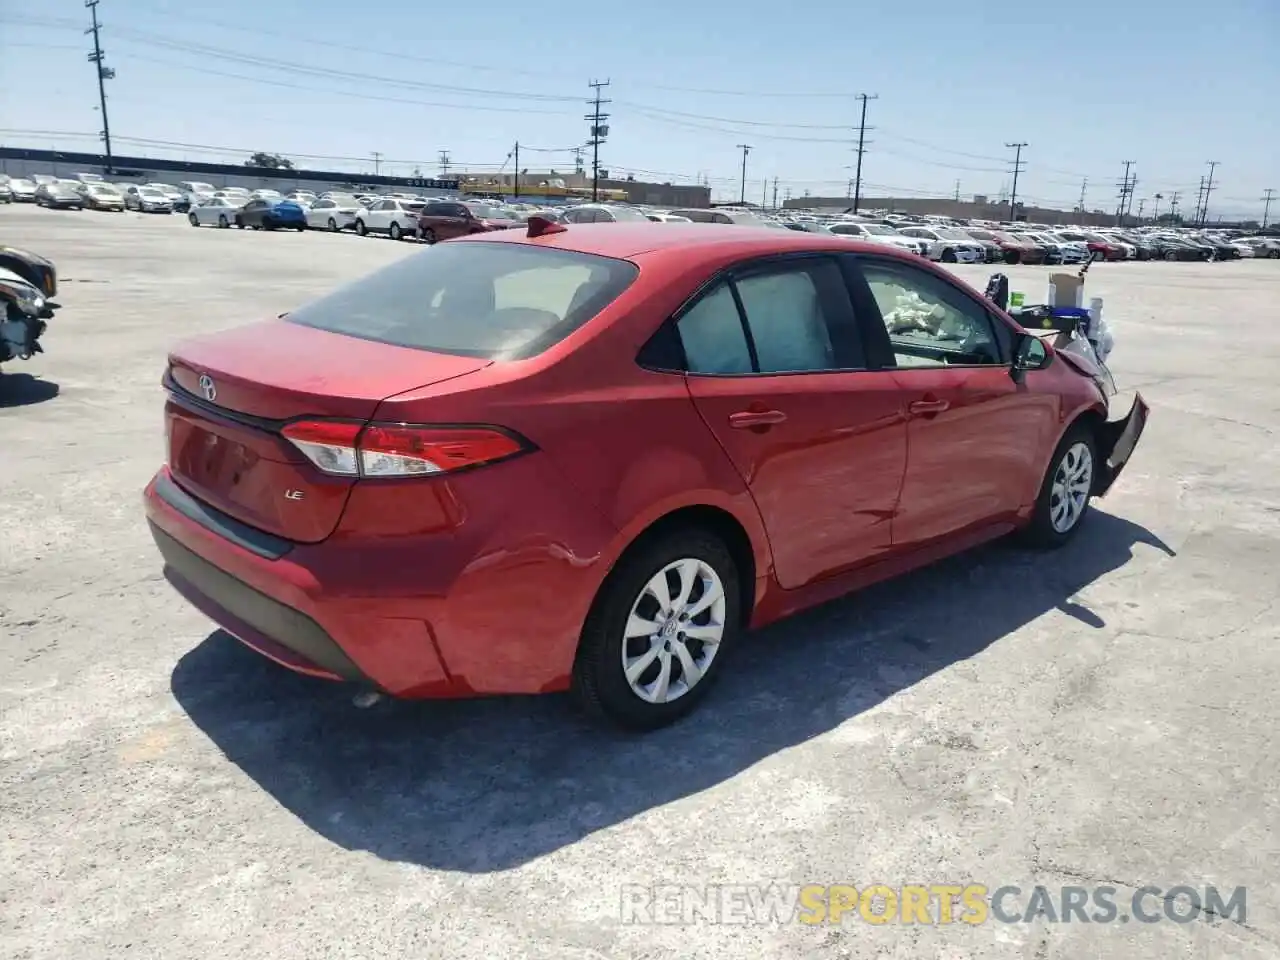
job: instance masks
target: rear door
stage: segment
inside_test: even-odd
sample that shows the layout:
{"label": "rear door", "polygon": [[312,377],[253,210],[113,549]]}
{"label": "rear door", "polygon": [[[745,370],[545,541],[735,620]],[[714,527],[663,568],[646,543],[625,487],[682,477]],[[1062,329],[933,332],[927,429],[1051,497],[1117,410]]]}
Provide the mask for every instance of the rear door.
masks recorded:
{"label": "rear door", "polygon": [[763,517],[780,585],[790,590],[878,558],[892,546],[891,524],[906,462],[906,426],[898,386],[889,375],[869,371],[842,270],[833,256],[805,256],[761,261],[742,266],[707,289],[675,319],[683,349],[689,391],[700,414],[747,484]]}
{"label": "rear door", "polygon": [[906,403],[908,449],[906,473],[894,529],[894,546],[915,546],[994,521],[1008,519],[1035,494],[1041,480],[1037,472],[1055,435],[1058,413],[1057,397],[1036,390],[1037,372],[1029,373],[1022,383],[1015,383],[1010,374],[1014,329],[990,309],[981,298],[936,271],[894,259],[861,255],[851,258],[864,287],[854,291],[855,301],[867,306],[859,315],[877,317],[867,335],[880,338]]}

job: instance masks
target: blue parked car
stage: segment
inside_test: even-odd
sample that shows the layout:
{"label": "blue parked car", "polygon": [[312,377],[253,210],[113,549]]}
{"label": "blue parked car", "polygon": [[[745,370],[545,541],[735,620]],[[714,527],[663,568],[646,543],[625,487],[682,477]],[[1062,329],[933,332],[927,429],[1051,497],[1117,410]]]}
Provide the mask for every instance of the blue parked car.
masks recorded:
{"label": "blue parked car", "polygon": [[304,207],[292,201],[260,198],[251,200],[236,213],[235,222],[237,227],[269,230],[279,228],[305,230],[307,226]]}

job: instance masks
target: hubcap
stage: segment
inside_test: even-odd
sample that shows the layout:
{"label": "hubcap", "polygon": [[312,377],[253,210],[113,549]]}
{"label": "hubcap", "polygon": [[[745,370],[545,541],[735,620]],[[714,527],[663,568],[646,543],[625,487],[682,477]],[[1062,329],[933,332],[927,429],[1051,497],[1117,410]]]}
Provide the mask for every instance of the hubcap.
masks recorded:
{"label": "hubcap", "polygon": [[1049,509],[1052,526],[1057,533],[1064,533],[1072,529],[1083,513],[1092,488],[1093,468],[1093,458],[1089,445],[1078,441],[1068,449],[1058,464],[1052,483]]}
{"label": "hubcap", "polygon": [[725,629],[726,600],[722,580],[711,566],[699,559],[685,558],[671,562],[649,580],[634,603],[627,621],[622,649],[622,667],[632,691],[644,701],[655,704],[671,702],[686,694],[702,680],[716,655]]}

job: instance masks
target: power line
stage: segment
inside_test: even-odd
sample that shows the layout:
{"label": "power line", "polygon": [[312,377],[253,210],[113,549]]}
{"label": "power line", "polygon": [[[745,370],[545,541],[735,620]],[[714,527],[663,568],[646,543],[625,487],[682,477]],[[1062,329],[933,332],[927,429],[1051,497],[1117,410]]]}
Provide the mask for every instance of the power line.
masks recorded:
{"label": "power line", "polygon": [[1009,202],[1009,219],[1011,223],[1016,220],[1015,214],[1018,176],[1026,166],[1021,160],[1022,150],[1029,145],[1025,142],[1005,143],[1006,148],[1015,149],[1015,156],[1012,166],[1013,182]]}
{"label": "power line", "polygon": [[857,214],[861,196],[863,158],[866,146],[865,135],[868,128],[866,121],[868,100],[879,99],[879,95],[869,95],[865,93],[861,93],[855,98],[861,100],[861,109],[856,152],[857,157],[852,212]]}
{"label": "power line", "polygon": [[605,122],[610,115],[602,112],[602,106],[611,101],[602,99],[602,89],[610,85],[610,80],[601,81],[593,80],[588,84],[594,91],[593,99],[587,102],[593,106],[593,112],[584,118],[591,121],[590,136],[587,145],[592,147],[593,154],[592,165],[592,202],[598,201],[599,161],[599,148],[608,136],[609,127]]}

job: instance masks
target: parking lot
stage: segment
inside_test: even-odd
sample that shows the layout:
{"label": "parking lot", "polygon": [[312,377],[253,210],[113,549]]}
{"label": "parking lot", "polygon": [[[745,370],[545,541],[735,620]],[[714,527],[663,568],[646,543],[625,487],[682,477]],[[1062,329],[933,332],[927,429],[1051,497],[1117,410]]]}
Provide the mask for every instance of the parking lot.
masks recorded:
{"label": "parking lot", "polygon": [[[160,379],[167,348],[179,338],[275,314],[422,246],[341,235],[192,229],[181,216],[63,212],[0,206],[0,241],[34,250],[58,264],[61,308],[41,341],[47,353],[0,374],[0,957],[417,958],[540,960],[694,958],[1256,958],[1280,956],[1276,878],[1280,808],[1280,576],[1280,383],[1280,261],[1094,264],[1085,296],[1101,296],[1117,342],[1111,362],[1125,402],[1136,387],[1154,409],[1146,434],[1121,480],[1067,549],[1040,555],[998,543],[753,634],[707,704],[685,723],[639,738],[590,727],[560,698],[354,705],[350,689],[292,675],[218,632],[167,585],[141,513],[140,491],[164,456]],[[627,885],[770,884],[946,884],[1248,888],[1247,922],[942,924],[628,923],[619,904]],[[1038,300],[1052,267],[1008,267],[1013,287]],[[980,289],[995,266],[953,267]]]}

